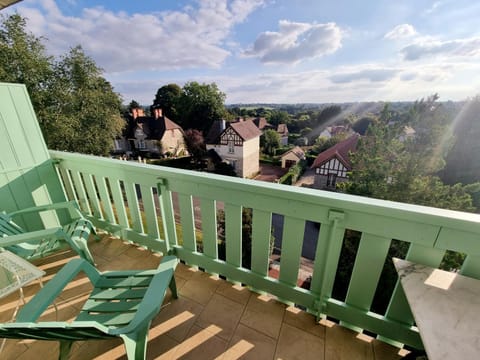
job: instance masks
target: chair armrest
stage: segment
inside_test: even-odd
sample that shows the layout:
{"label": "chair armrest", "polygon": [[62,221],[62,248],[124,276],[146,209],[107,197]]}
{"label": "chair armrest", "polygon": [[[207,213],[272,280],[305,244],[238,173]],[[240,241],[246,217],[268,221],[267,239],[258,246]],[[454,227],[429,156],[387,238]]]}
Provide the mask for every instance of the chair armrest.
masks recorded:
{"label": "chair armrest", "polygon": [[7,215],[11,218],[18,215],[35,212],[41,212],[51,210],[67,209],[72,219],[84,218],[83,214],[79,211],[76,201],[67,201],[69,202],[64,202],[37,206],[23,209],[12,212]]}
{"label": "chair armrest", "polygon": [[157,272],[150,283],[148,288],[133,318],[128,325],[120,328],[110,329],[108,333],[111,335],[118,335],[131,333],[137,331],[139,327],[149,324],[159,311],[164,299],[164,295],[169,285],[174,273],[178,260],[175,256],[167,256],[164,257],[156,270]]}
{"label": "chair armrest", "polygon": [[100,277],[99,271],[84,259],[74,259],[69,262],[36,294],[20,311],[17,316],[17,322],[35,322],[46,309],[63,290],[81,271],[85,272],[92,283],[95,283]]}
{"label": "chair armrest", "polygon": [[54,237],[55,238],[60,237],[63,232],[62,228],[58,227],[56,228],[52,228],[34,231],[29,232],[20,234],[4,236],[5,237],[0,237],[0,247],[4,247],[26,242],[34,240],[39,240],[45,238],[50,238]]}

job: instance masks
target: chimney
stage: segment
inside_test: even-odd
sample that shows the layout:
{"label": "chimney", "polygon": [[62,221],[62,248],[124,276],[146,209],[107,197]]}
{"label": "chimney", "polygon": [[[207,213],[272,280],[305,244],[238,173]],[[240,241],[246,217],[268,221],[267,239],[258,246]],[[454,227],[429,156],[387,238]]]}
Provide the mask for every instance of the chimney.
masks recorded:
{"label": "chimney", "polygon": [[162,117],[162,109],[160,108],[155,108],[154,111],[154,118],[157,119]]}
{"label": "chimney", "polygon": [[131,109],[133,119],[136,119],[138,116],[138,109],[136,108],[132,108],[132,111]]}
{"label": "chimney", "polygon": [[221,126],[221,131],[224,131],[226,127],[226,123],[224,119],[223,119],[221,120],[220,121],[220,125],[221,123],[220,128]]}

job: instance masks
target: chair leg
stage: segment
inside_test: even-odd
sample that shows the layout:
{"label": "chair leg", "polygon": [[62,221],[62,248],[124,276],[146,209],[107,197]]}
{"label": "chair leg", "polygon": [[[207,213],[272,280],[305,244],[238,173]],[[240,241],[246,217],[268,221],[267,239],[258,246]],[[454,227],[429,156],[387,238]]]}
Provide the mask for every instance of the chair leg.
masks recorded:
{"label": "chair leg", "polygon": [[146,358],[146,352],[148,337],[148,333],[150,322],[147,326],[141,329],[137,333],[128,335],[124,335],[122,336],[124,343],[128,360],[140,360]]}
{"label": "chair leg", "polygon": [[173,298],[177,299],[178,297],[176,283],[174,275],[173,274],[170,282],[169,287],[172,293]]}
{"label": "chair leg", "polygon": [[63,339],[60,343],[59,360],[67,360],[73,343],[72,341],[65,341]]}

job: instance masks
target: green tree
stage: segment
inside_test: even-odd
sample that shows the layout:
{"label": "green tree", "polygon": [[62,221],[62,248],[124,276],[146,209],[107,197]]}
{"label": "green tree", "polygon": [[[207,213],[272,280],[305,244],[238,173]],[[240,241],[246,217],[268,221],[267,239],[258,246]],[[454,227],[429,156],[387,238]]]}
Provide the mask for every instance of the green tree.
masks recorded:
{"label": "green tree", "polygon": [[464,103],[453,126],[453,130],[455,137],[454,143],[446,159],[446,165],[441,174],[442,179],[448,183],[452,184],[459,182],[466,184],[475,182],[480,180],[480,144],[479,140],[480,136],[480,96],[477,96]]}
{"label": "green tree", "polygon": [[329,138],[323,137],[318,137],[315,141],[315,143],[311,150],[312,155],[313,154],[318,154],[326,150],[347,138],[347,133],[343,132],[335,135]]}
{"label": "green tree", "polygon": [[371,123],[378,120],[373,116],[365,116],[353,123],[352,128],[353,130],[361,135],[365,135],[366,132]]}
{"label": "green tree", "polygon": [[222,119],[226,114],[224,103],[226,95],[220,91],[215,83],[207,84],[200,84],[197,82],[189,82],[183,87],[178,104],[179,124],[184,128],[190,128],[199,130],[205,132],[209,130],[214,121]]}
{"label": "green tree", "polygon": [[135,100],[133,100],[129,103],[128,107],[128,111],[130,112],[134,109],[136,108],[140,108],[141,107],[139,103]]}
{"label": "green tree", "polygon": [[283,123],[288,124],[288,123],[290,119],[289,115],[286,111],[278,110],[272,110],[272,111],[266,114],[266,118],[269,123],[274,126],[276,126],[281,123]]}
{"label": "green tree", "polygon": [[121,99],[113,90],[112,85],[101,76],[101,71],[92,59],[85,54],[80,46],[73,48],[55,64],[54,69],[56,75],[50,91],[55,95],[48,109],[51,110],[43,123],[44,135],[49,147],[56,149],[100,155],[107,155],[111,149],[113,139],[120,134],[125,124],[121,117]]}
{"label": "green tree", "polygon": [[34,108],[40,122],[42,121],[48,105],[52,97],[50,90],[50,83],[54,75],[52,69],[53,57],[47,55],[41,38],[35,36],[26,30],[26,19],[17,14],[7,16],[1,16],[0,21],[0,81],[4,82],[23,83],[27,88]]}
{"label": "green tree", "polygon": [[112,86],[101,76],[101,72],[92,59],[85,55],[80,47],[73,48],[59,60],[47,55],[41,39],[26,31],[26,20],[17,14],[1,17],[0,30],[0,81],[24,83],[27,87],[48,148],[103,155],[107,155],[113,144],[113,139],[120,134],[124,123],[120,116],[121,108],[121,99],[113,90]]}
{"label": "green tree", "polygon": [[178,122],[178,118],[179,114],[177,109],[179,100],[182,93],[182,90],[179,85],[173,83],[165,85],[158,89],[153,102],[153,106],[160,106],[164,115],[175,122]]}
{"label": "green tree", "polygon": [[279,148],[280,146],[280,136],[275,130],[269,129],[265,131],[261,137],[261,142],[265,152],[266,153],[270,155],[275,155],[275,150]]}

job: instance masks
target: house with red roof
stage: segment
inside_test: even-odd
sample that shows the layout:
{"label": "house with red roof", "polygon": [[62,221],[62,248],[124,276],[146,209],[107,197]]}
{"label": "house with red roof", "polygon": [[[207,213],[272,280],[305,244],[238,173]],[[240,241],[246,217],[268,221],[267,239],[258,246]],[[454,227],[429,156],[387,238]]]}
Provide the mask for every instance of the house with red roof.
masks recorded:
{"label": "house with red roof", "polygon": [[335,189],[336,184],[347,180],[347,174],[352,168],[350,161],[350,154],[355,152],[359,137],[357,133],[340,142],[319,154],[310,168],[315,169],[314,183],[314,187],[320,189]]}
{"label": "house with red roof", "polygon": [[226,123],[222,121],[215,122],[205,138],[206,146],[207,151],[214,150],[222,159],[233,167],[238,176],[246,178],[255,176],[259,171],[259,156],[260,144],[259,140],[262,133],[252,120],[241,120],[236,122]]}
{"label": "house with red roof", "polygon": [[[161,108],[152,108],[152,116],[145,116],[143,109],[139,108],[133,108],[125,130],[123,146],[126,148],[127,152],[134,152],[142,157],[161,156],[169,155],[176,156],[186,152],[183,129],[177,124],[163,115]],[[119,152],[121,146],[117,146],[121,144],[120,139],[116,139],[116,152]]]}

